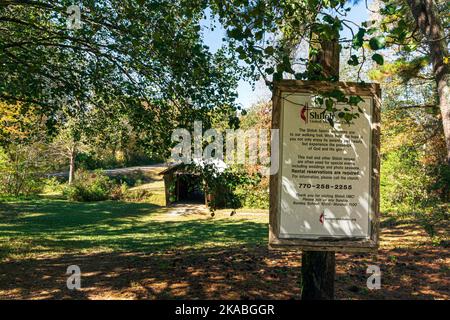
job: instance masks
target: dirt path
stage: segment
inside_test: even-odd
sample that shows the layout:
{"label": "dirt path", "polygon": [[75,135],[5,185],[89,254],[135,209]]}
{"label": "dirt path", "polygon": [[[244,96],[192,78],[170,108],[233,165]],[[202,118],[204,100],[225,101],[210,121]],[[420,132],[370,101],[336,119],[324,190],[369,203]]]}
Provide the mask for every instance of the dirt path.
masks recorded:
{"label": "dirt path", "polygon": [[180,215],[199,214],[205,214],[203,215],[209,214],[209,210],[208,209],[204,204],[192,203],[183,203],[179,204],[176,204],[171,206],[168,212],[169,215]]}

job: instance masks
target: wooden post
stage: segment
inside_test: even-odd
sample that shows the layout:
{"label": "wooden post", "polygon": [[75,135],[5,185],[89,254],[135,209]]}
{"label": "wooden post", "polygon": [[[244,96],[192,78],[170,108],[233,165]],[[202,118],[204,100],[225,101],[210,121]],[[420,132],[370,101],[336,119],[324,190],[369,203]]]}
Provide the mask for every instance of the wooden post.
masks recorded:
{"label": "wooden post", "polygon": [[[302,300],[334,300],[335,259],[335,252],[319,251],[303,251],[302,256]],[[310,80],[330,80],[339,81],[339,58],[340,52],[338,39],[339,37],[337,33],[331,40],[318,39],[317,34],[313,33],[311,37],[310,47],[315,48],[318,53],[310,54],[310,61],[321,66],[321,70],[315,68],[309,69]]]}

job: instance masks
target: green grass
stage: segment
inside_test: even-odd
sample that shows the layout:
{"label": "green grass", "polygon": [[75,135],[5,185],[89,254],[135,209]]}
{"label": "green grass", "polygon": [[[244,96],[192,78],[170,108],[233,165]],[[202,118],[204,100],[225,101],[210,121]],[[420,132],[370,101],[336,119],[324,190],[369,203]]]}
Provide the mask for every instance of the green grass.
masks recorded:
{"label": "green grass", "polygon": [[233,217],[229,216],[227,211],[219,212],[212,219],[208,214],[170,215],[168,209],[154,204],[106,201],[90,203],[79,203],[45,197],[37,199],[11,200],[0,202],[0,259],[4,261],[8,260],[29,258],[39,256],[54,256],[73,253],[90,253],[118,251],[149,252],[156,252],[174,249],[199,249],[204,248],[262,244],[267,242],[267,213],[239,213]]}

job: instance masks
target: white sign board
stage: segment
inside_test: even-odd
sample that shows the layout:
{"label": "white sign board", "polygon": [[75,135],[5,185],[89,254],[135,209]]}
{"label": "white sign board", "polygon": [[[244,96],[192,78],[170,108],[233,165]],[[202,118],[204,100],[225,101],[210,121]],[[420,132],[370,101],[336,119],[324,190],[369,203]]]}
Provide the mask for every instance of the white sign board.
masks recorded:
{"label": "white sign board", "polygon": [[[316,92],[278,91],[276,115],[279,121],[280,137],[280,169],[276,178],[276,185],[271,183],[271,193],[277,192],[276,203],[271,202],[271,214],[276,213],[275,234],[276,240],[302,239],[311,241],[320,240],[339,240],[371,242],[374,230],[373,223],[376,219],[378,204],[377,188],[373,191],[374,181],[373,177],[374,169],[378,174],[378,168],[373,168],[374,163],[379,163],[373,160],[374,140],[374,115],[376,96],[359,94],[363,101],[358,104],[359,116],[348,123],[337,116],[337,112],[329,112],[321,105],[316,104]],[[339,110],[352,107],[345,104],[336,104]]]}
{"label": "white sign board", "polygon": [[309,94],[283,93],[281,113],[283,118],[281,127],[282,141],[281,160],[280,209],[281,215],[279,236],[283,238],[298,237],[309,238],[328,237],[352,237],[369,238],[370,188],[370,168],[371,124],[372,97],[363,97],[365,101],[358,105],[364,112],[360,117],[353,120],[348,124],[335,119],[333,128],[326,117],[334,117],[334,114],[328,112],[321,106],[315,106],[313,96]]}

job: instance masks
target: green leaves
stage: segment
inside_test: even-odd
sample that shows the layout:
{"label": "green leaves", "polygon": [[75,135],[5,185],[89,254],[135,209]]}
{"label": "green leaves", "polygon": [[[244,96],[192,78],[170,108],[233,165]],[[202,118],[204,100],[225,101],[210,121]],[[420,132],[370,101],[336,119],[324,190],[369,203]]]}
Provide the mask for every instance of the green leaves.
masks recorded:
{"label": "green leaves", "polygon": [[269,46],[264,49],[265,54],[269,55],[273,55],[274,54],[274,50],[273,46]]}
{"label": "green leaves", "polygon": [[282,80],[283,78],[282,72],[277,72],[273,74],[273,80],[276,81]]}
{"label": "green leaves", "polygon": [[359,104],[359,103],[365,101],[359,96],[350,96],[348,99],[349,106],[350,105],[355,106]]}
{"label": "green leaves", "polygon": [[359,63],[358,57],[355,55],[351,55],[349,60],[347,62],[348,64],[353,66],[357,66]]}
{"label": "green leaves", "polygon": [[383,36],[375,36],[369,40],[369,45],[372,50],[379,50],[385,48],[386,42],[385,37]]}
{"label": "green leaves", "polygon": [[383,56],[377,53],[376,52],[373,56],[372,54],[372,58],[378,65],[382,65],[384,64],[384,60]]}
{"label": "green leaves", "polygon": [[[330,15],[325,15],[323,19],[325,22],[329,24],[331,32],[330,36],[333,37],[336,31],[341,30],[343,29],[341,20],[337,17],[333,17]],[[328,31],[329,30],[324,30],[324,31]]]}
{"label": "green leaves", "polygon": [[[104,110],[105,118],[127,117],[128,124],[140,131],[139,139],[147,144],[149,153],[163,154],[170,143],[170,133],[174,126],[187,126],[194,119],[204,119],[205,126],[209,126],[213,119],[228,118],[227,112],[235,114],[236,85],[243,72],[237,61],[237,57],[246,58],[248,45],[237,46],[240,52],[232,52],[231,48],[221,48],[213,54],[204,44],[200,25],[205,2],[189,5],[183,1],[127,1],[111,0],[106,7],[104,2],[83,1],[82,16],[82,29],[68,30],[64,10],[68,1],[54,0],[51,6],[37,6],[24,2],[2,12],[0,39],[0,95],[26,101],[32,101],[40,113],[55,121],[55,126],[68,120],[60,114],[65,107],[70,110],[69,116],[91,110]],[[231,27],[228,35],[234,39],[253,38],[253,31],[248,26]],[[254,36],[263,38],[263,33],[255,29]],[[13,18],[24,23],[10,23]],[[17,47],[16,43],[27,43]]]}
{"label": "green leaves", "polygon": [[[386,44],[385,37],[381,36],[378,36],[371,38],[369,42],[369,45],[372,50],[379,50],[385,48]],[[377,53],[376,53],[371,56],[372,60],[376,62],[379,65],[383,65],[384,63],[384,58],[381,54]]]}
{"label": "green leaves", "polygon": [[332,111],[334,105],[334,101],[331,99],[326,99],[325,102],[326,108],[328,111]]}
{"label": "green leaves", "polygon": [[359,28],[358,32],[357,33],[353,39],[353,43],[352,41],[353,47],[354,49],[358,49],[362,47],[364,40],[364,36],[366,33],[366,29],[364,28]]}
{"label": "green leaves", "polygon": [[[346,123],[350,123],[354,119],[358,118],[363,111],[358,105],[359,103],[365,101],[361,96],[355,95],[347,96],[342,90],[337,89],[326,92],[322,92],[313,99],[317,106],[325,107],[326,111],[331,113],[337,115],[338,118],[343,119]],[[330,116],[328,120],[332,126],[334,126],[334,122]],[[358,113],[353,109],[357,107]]]}
{"label": "green leaves", "polygon": [[269,67],[265,69],[266,74],[270,75],[274,73],[274,68],[273,67]]}
{"label": "green leaves", "polygon": [[244,60],[247,56],[246,50],[245,50],[243,46],[240,46],[236,48],[236,52],[238,53],[239,59]]}
{"label": "green leaves", "polygon": [[324,96],[328,96],[334,98],[339,102],[346,102],[347,100],[344,92],[338,89],[335,89],[329,92],[323,93]]}
{"label": "green leaves", "polygon": [[227,31],[227,36],[236,40],[240,41],[244,39],[245,37],[245,36],[241,29],[237,28],[232,29],[228,30]]}
{"label": "green leaves", "polygon": [[394,4],[389,4],[380,10],[382,14],[387,15],[392,15],[396,13],[397,11],[397,6]]}

